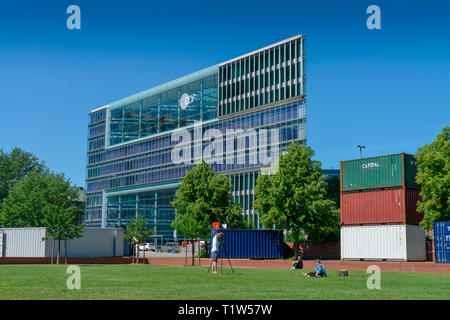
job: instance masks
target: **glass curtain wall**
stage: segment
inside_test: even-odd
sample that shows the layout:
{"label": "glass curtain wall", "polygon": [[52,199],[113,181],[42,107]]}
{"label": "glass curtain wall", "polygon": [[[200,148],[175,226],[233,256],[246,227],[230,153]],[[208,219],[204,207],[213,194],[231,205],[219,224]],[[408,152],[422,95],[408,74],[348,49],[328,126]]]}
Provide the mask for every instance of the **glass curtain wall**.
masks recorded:
{"label": "glass curtain wall", "polygon": [[[225,136],[223,151],[214,152],[223,162],[212,163],[213,171],[229,176],[233,187],[232,200],[240,204],[248,221],[255,226],[260,226],[258,216],[252,208],[255,199],[254,186],[263,164],[250,162],[250,152],[255,152],[258,160],[261,155],[261,146],[271,143],[270,129],[278,129],[278,146],[280,153],[293,141],[306,143],[305,71],[304,38],[300,36],[223,64],[211,67],[121,100],[91,112],[89,116],[86,194],[87,198],[85,221],[94,227],[101,225],[103,208],[108,226],[124,226],[138,214],[147,219],[149,228],[156,228],[158,234],[173,240],[174,234],[170,224],[175,219],[175,211],[169,203],[175,195],[175,189],[152,191],[138,191],[143,188],[182,180],[187,171],[194,167],[195,163],[174,164],[171,159],[171,153],[178,141],[171,141],[171,133],[185,127],[194,140],[193,124],[202,120],[202,136],[208,129],[215,129],[225,134],[226,130],[266,129],[268,134],[263,142],[258,134],[258,148],[244,138],[244,150],[227,150]],[[192,151],[197,141],[190,141]],[[208,146],[209,142],[203,142],[203,150]],[[234,159],[232,164],[226,162],[230,157]],[[237,134],[233,138],[236,146]]]}
{"label": "glass curtain wall", "polygon": [[305,80],[304,71],[304,38],[299,38],[229,63],[221,65],[219,69],[219,116],[222,116],[283,100],[304,95],[304,89],[303,85]]}
{"label": "glass curtain wall", "polygon": [[133,219],[139,215],[147,221],[147,229],[155,230],[155,234],[162,236],[167,241],[173,240],[174,236],[174,229],[170,226],[175,217],[175,210],[170,203],[175,198],[176,189],[164,189],[156,191],[148,191],[140,192],[136,191],[125,195],[113,195],[107,196],[106,215],[107,213],[106,224],[107,227],[125,227]]}
{"label": "glass curtain wall", "polygon": [[[171,135],[161,137],[104,151],[89,156],[87,191],[92,192],[100,190],[119,188],[180,179],[185,175],[186,170],[193,168],[194,163],[176,164],[172,163],[171,155],[173,148],[178,142],[171,142]],[[266,129],[267,137],[266,142],[260,142],[257,149],[251,149],[259,160],[261,156],[260,152],[261,148],[270,143],[270,129],[277,129],[279,134],[279,142],[281,147],[287,145],[292,141],[299,141],[303,142],[306,138],[304,100],[301,100],[271,109],[253,113],[253,114],[215,122],[202,127],[203,133],[210,129],[217,129],[224,133],[228,129],[236,130],[243,129]],[[261,166],[261,163],[250,163],[248,151],[244,160],[238,158],[238,150],[233,151],[232,158],[234,159],[233,164],[226,164],[226,145],[222,153],[218,153],[222,158],[222,163],[212,163],[213,169],[218,173],[228,171]],[[191,137],[195,137],[192,129],[190,130]],[[208,143],[203,143],[203,149],[207,147]],[[245,149],[249,150],[248,140]],[[191,150],[195,142],[191,141]]]}
{"label": "glass curtain wall", "polygon": [[[210,68],[209,75],[199,79],[191,80],[188,78],[182,81],[175,81],[162,88],[151,89],[147,92],[142,93],[143,99],[139,96],[129,98],[129,100],[138,100],[127,103],[128,100],[111,105],[110,109],[109,134],[109,145],[112,146],[122,143],[188,126],[193,125],[195,121],[207,121],[217,118],[217,68]],[[185,102],[181,101],[182,98],[188,100]],[[195,74],[191,76],[196,78]]]}

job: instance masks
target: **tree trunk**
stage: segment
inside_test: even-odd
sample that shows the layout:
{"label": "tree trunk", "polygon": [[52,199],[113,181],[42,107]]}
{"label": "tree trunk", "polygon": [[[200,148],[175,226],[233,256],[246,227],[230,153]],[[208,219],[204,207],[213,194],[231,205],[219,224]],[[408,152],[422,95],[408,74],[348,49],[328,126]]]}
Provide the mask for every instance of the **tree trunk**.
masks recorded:
{"label": "tree trunk", "polygon": [[51,260],[51,264],[53,264],[54,256],[55,244],[55,240],[52,236],[52,247]]}
{"label": "tree trunk", "polygon": [[58,243],[57,258],[57,264],[59,264],[60,252],[60,244],[61,240],[59,239],[58,238]]}
{"label": "tree trunk", "polygon": [[200,240],[198,240],[198,256],[199,254],[198,261],[198,265],[201,266],[201,249]]}
{"label": "tree trunk", "polygon": [[185,250],[185,261],[184,265],[186,266],[187,264],[187,253],[188,249],[187,251],[188,248],[187,243],[188,245],[188,240],[187,242],[185,238],[184,242],[185,244],[184,248]]}
{"label": "tree trunk", "polygon": [[194,241],[191,242],[192,250],[192,258],[191,265],[194,266],[195,264],[195,245]]}
{"label": "tree trunk", "polygon": [[65,264],[67,264],[67,239],[64,240],[65,252]]}
{"label": "tree trunk", "polygon": [[137,262],[135,263],[139,264],[140,251],[139,244],[137,244]]}

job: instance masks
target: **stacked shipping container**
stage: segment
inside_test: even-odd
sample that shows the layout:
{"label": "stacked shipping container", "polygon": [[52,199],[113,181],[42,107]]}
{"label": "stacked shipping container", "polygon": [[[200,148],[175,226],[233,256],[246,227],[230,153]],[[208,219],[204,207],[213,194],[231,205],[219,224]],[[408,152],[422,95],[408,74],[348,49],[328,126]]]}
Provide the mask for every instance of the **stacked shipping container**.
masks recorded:
{"label": "stacked shipping container", "polygon": [[416,204],[419,200],[419,190],[409,189],[390,189],[386,190],[378,190],[349,193],[342,194],[341,203],[341,225],[394,224],[407,224],[418,225],[424,216],[416,212]]}
{"label": "stacked shipping container", "polygon": [[418,225],[424,216],[416,211],[419,198],[420,186],[414,181],[417,170],[416,161],[412,155],[403,153],[341,162],[341,259],[371,259],[408,260],[426,260],[425,233]]}

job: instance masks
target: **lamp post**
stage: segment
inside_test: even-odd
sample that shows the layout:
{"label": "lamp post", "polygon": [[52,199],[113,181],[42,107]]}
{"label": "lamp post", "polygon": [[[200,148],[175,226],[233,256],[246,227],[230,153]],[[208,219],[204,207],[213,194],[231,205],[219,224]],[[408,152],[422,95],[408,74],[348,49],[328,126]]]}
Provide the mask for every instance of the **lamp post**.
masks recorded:
{"label": "lamp post", "polygon": [[355,147],[360,149],[360,160],[362,157],[362,149],[366,148],[366,146],[362,145],[355,145]]}

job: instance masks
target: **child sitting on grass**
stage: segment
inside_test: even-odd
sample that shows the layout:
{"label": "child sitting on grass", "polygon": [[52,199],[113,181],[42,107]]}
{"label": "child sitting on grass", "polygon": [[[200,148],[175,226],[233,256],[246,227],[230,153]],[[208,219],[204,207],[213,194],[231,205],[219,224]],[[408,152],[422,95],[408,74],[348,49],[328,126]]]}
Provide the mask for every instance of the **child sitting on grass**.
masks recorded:
{"label": "child sitting on grass", "polygon": [[316,267],[315,272],[305,273],[301,273],[306,277],[327,277],[326,270],[325,266],[322,264],[321,263],[319,259],[316,259],[315,261],[316,263]]}

